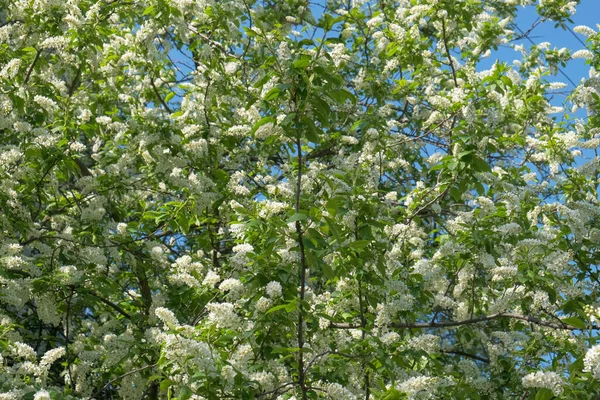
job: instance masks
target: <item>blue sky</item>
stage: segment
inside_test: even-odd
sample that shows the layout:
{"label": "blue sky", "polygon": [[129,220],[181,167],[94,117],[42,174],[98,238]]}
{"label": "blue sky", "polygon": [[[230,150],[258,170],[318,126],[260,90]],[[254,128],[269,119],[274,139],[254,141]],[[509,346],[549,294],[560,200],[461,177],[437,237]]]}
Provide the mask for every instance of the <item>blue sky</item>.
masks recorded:
{"label": "blue sky", "polygon": [[[551,48],[559,48],[566,47],[573,51],[585,48],[577,39],[577,37],[585,43],[586,38],[582,35],[558,28],[555,29],[553,21],[548,21],[539,25],[531,32],[530,37],[536,44],[544,42],[551,42]],[[571,29],[576,26],[581,25],[586,25],[597,31],[596,24],[600,23],[600,0],[582,0],[577,8],[577,12],[572,18],[574,23],[568,25]],[[578,84],[582,78],[588,78],[589,66],[585,65],[584,60],[580,59],[570,60],[568,66],[562,69],[567,76],[573,81]],[[519,13],[516,20],[517,25],[525,32],[530,28],[537,17],[535,7],[529,6],[519,10]],[[555,80],[569,83],[565,77],[558,74]],[[524,40],[521,42],[527,47],[531,46],[531,42]],[[512,50],[507,50],[506,53],[509,58]],[[516,52],[513,58],[520,58]],[[569,85],[569,89],[572,89],[572,85]]]}

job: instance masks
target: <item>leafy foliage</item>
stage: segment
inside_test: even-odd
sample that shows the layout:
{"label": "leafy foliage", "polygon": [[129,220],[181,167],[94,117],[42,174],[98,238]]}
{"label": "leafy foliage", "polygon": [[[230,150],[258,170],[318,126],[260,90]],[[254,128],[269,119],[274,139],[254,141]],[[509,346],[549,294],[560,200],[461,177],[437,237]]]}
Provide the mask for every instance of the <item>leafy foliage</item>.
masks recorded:
{"label": "leafy foliage", "polygon": [[[514,21],[519,5],[536,7],[541,19],[567,29],[578,2],[563,0],[464,0],[330,1],[92,0],[0,1],[0,399],[387,399],[584,399],[600,387],[600,348],[597,344],[600,314],[598,164],[600,35],[589,26],[574,29],[587,38],[587,48],[572,52],[545,44],[526,47]],[[550,80],[572,58],[586,58],[591,77],[572,89],[561,108],[556,97],[566,85]],[[522,58],[511,63],[485,60],[500,47],[513,47]]]}

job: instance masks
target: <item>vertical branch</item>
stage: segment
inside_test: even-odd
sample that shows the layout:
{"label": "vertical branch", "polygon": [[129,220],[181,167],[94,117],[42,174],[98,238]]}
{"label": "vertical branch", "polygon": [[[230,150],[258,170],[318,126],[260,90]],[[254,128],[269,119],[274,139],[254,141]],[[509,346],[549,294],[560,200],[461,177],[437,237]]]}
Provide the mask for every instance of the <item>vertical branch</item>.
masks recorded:
{"label": "vertical branch", "polygon": [[82,62],[78,67],[75,75],[71,83],[68,88],[68,96],[71,97],[74,93],[78,85],[79,79],[80,78],[83,66]]}
{"label": "vertical branch", "polygon": [[41,54],[41,50],[36,50],[36,54],[26,74],[24,81],[24,85],[27,84],[30,78],[36,64]]}
{"label": "vertical branch", "polygon": [[[361,328],[362,330],[361,335],[363,342],[366,337],[366,331],[365,333],[366,325],[366,320],[364,310],[363,298],[362,287],[362,276],[358,280],[359,300],[359,304],[361,324]],[[364,380],[365,390],[365,400],[369,400],[370,396],[370,383],[369,374],[367,370],[366,363],[367,362],[363,361]]]}
{"label": "vertical branch", "polygon": [[[451,70],[452,74],[453,81],[456,89],[458,87],[458,83],[456,71],[453,60],[451,55],[446,32],[446,27],[445,20],[443,17],[442,22],[442,31],[444,48],[446,53]],[[452,143],[452,131],[456,125],[457,119],[457,114],[455,114],[452,119],[449,135],[450,141],[449,150],[449,154],[451,154],[453,149],[451,145]]]}
{"label": "vertical branch", "polygon": [[451,69],[453,81],[455,85],[455,87],[458,87],[458,83],[456,71],[451,54],[450,55],[450,50],[446,33],[446,30],[445,19],[442,19],[442,31],[444,48],[448,59],[449,65]]}
{"label": "vertical branch", "polygon": [[[366,335],[366,328],[367,320],[366,322],[364,303],[363,297],[362,278],[362,271],[358,278],[358,293],[359,307],[361,326],[361,337],[364,342]],[[363,359],[362,366],[364,373],[365,400],[369,400],[370,396],[370,381],[369,374],[367,370],[366,362]],[[358,230],[355,228],[354,234],[354,238],[356,241],[359,240]],[[358,221],[356,221],[356,227],[358,227]]]}
{"label": "vertical branch", "polygon": [[[300,253],[299,277],[300,287],[298,314],[298,327],[297,336],[299,352],[298,357],[298,368],[299,372],[298,379],[302,394],[302,400],[307,400],[307,389],[305,376],[303,352],[304,336],[303,323],[304,325],[303,304],[305,293],[305,285],[307,265],[306,264],[305,250],[303,242],[303,234],[301,224],[298,219],[295,224]],[[300,209],[300,202],[302,175],[303,160],[300,135],[298,134],[296,138],[296,147],[298,155],[298,172],[295,203],[295,212],[298,213]]]}
{"label": "vertical branch", "polygon": [[71,305],[74,292],[74,289],[71,285],[70,292],[67,298],[67,307],[65,319],[65,356],[67,364],[67,371],[69,378],[70,387],[74,388],[75,386],[72,373],[70,351],[69,346],[70,338],[69,340],[70,335],[70,331],[69,327],[70,323]]}
{"label": "vertical branch", "polygon": [[155,84],[153,79],[150,79],[150,82],[153,90],[156,96],[165,109],[165,110],[171,114],[173,113],[171,109],[163,98]]}

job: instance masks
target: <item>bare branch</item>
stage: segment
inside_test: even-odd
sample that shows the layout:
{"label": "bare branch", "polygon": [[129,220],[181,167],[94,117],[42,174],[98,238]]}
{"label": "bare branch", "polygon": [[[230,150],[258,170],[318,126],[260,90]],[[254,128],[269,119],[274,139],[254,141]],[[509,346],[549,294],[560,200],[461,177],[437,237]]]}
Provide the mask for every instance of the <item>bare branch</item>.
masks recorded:
{"label": "bare branch", "polygon": [[41,52],[40,50],[36,50],[36,54],[27,72],[24,80],[24,84],[27,84],[31,76],[33,70],[41,54]]}
{"label": "bare branch", "polygon": [[[469,325],[505,318],[527,321],[537,325],[543,326],[555,329],[571,330],[572,331],[580,330],[582,329],[565,323],[557,323],[548,321],[535,317],[512,313],[497,313],[489,315],[460,321],[422,322],[424,323],[392,323],[388,326],[399,329],[415,329],[438,328],[445,328]],[[350,323],[331,323],[331,328],[342,329],[354,329],[364,327],[360,324]],[[600,329],[598,326],[592,326],[591,329]]]}
{"label": "bare branch", "polygon": [[167,112],[172,113],[172,111],[168,105],[162,97],[159,92],[155,84],[153,79],[150,79],[151,85],[154,91],[160,102],[163,106]]}

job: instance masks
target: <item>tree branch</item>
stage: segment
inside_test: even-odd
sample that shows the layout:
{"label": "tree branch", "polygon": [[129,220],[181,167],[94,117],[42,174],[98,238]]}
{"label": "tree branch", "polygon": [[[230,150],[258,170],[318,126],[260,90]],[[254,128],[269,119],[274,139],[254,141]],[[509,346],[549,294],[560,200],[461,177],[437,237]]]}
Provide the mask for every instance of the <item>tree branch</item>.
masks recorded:
{"label": "tree branch", "polygon": [[107,299],[101,296],[94,291],[90,289],[86,289],[87,292],[93,296],[97,298],[102,302],[121,314],[122,315],[128,319],[131,319],[131,315],[126,312],[126,311],[116,304],[113,303]]}
{"label": "tree branch", "polygon": [[106,389],[112,384],[121,379],[125,377],[141,371],[146,369],[151,368],[157,365],[157,363],[154,363],[149,365],[132,370],[117,377],[109,381],[100,389],[91,396],[93,397],[97,395],[101,392]]}
{"label": "tree branch", "polygon": [[[561,324],[543,320],[539,318],[513,313],[498,313],[489,315],[460,321],[449,321],[416,323],[392,323],[388,326],[399,329],[415,329],[438,328],[444,328],[468,325],[505,318],[527,321],[537,325],[543,326],[555,329],[561,329],[574,331],[583,329],[564,323]],[[330,327],[337,329],[352,329],[361,328],[362,324],[348,323],[335,323],[331,322]],[[591,329],[600,329],[598,326],[592,326]]]}
{"label": "tree branch", "polygon": [[150,79],[151,85],[154,91],[160,102],[166,110],[168,112],[169,112],[171,115],[172,111],[168,105],[162,97],[159,92],[155,84],[153,79]]}
{"label": "tree branch", "polygon": [[490,363],[490,359],[480,356],[464,352],[465,351],[455,350],[441,350],[440,352],[444,354],[450,354],[459,355],[464,357],[469,358],[486,363]]}
{"label": "tree branch", "polygon": [[27,72],[24,80],[24,84],[27,84],[31,76],[33,70],[41,54],[41,50],[36,50],[36,54]]}
{"label": "tree branch", "polygon": [[[300,287],[300,300],[298,314],[298,332],[297,334],[299,351],[298,356],[298,370],[299,384],[302,391],[302,400],[308,400],[305,380],[304,361],[303,356],[304,332],[303,328],[304,318],[302,307],[302,302],[305,296],[305,291],[306,271],[307,269],[305,251],[303,240],[303,234],[301,224],[298,219],[295,223],[296,232],[298,237],[298,241],[300,253],[300,269],[299,273]],[[298,136],[296,140],[296,144],[298,155],[298,175],[296,192],[295,209],[296,214],[300,211],[300,202],[302,175],[302,163],[303,163],[300,137]]]}

